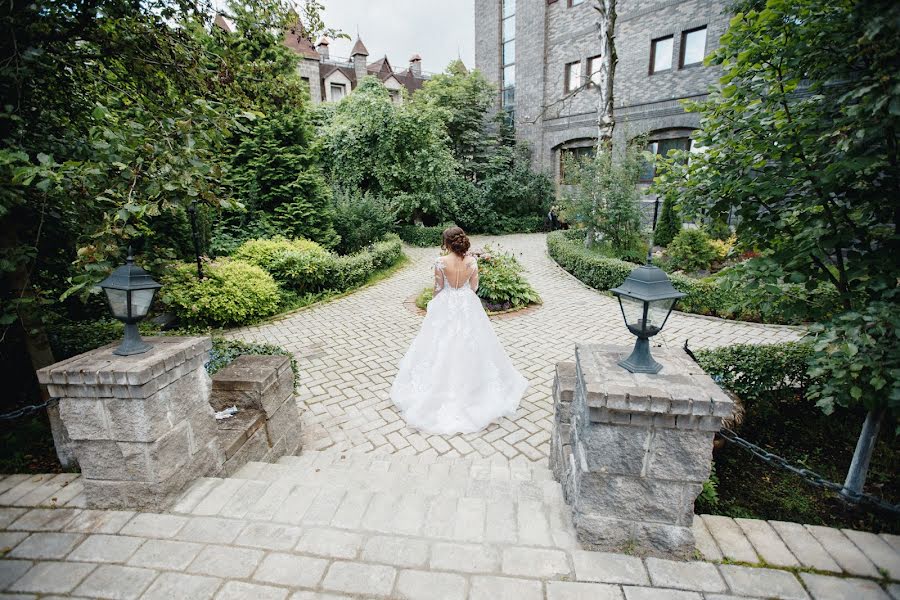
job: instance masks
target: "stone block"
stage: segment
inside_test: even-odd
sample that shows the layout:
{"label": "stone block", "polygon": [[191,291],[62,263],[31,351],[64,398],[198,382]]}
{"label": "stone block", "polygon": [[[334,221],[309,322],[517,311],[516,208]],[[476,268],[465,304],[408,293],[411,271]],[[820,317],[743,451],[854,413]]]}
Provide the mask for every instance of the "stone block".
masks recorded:
{"label": "stone block", "polygon": [[188,542],[152,539],[145,542],[128,561],[128,565],[167,570],[184,571],[203,548],[202,544]]}
{"label": "stone block", "polygon": [[231,418],[216,421],[218,441],[226,459],[232,458],[257,431],[265,426],[265,415],[261,410],[240,410]]}
{"label": "stone block", "polygon": [[575,475],[575,484],[576,496],[573,506],[578,512],[605,514],[626,520],[676,524],[690,523],[693,515],[693,501],[696,495],[686,499],[685,488],[689,486],[680,482],[664,481],[640,477],[620,476],[578,471]]}
{"label": "stone block", "polygon": [[301,425],[299,410],[292,396],[286,402],[285,400],[276,411],[269,413],[266,423],[266,431],[270,446],[273,446],[277,441],[290,434],[299,430]]}
{"label": "stone block", "polygon": [[647,476],[664,480],[690,481],[702,483],[708,479],[710,471],[713,434],[709,432],[695,431],[682,431],[670,429],[657,429],[651,439]]}
{"label": "stone block", "polygon": [[293,400],[294,396],[294,387],[292,374],[288,373],[278,377],[275,381],[262,391],[260,398],[262,408],[266,413],[269,418],[286,403]]}
{"label": "stone block", "polygon": [[648,585],[650,581],[644,566],[640,558],[616,553],[609,553],[577,551],[572,554],[574,564],[576,580],[580,581],[634,585]]}
{"label": "stone block", "polygon": [[[384,536],[374,536],[367,541],[363,549],[361,559],[365,561],[388,564],[400,567],[425,567],[428,561],[429,550],[428,543],[423,540],[407,538]],[[451,554],[444,548],[442,556],[447,557]]]}
{"label": "stone block", "polygon": [[810,573],[801,573],[800,577],[814,600],[844,600],[848,599],[859,600],[890,600],[889,596],[876,581],[854,578],[842,578]]}
{"label": "stone block", "polygon": [[356,594],[362,594],[380,596],[387,596],[391,593],[396,575],[396,570],[392,567],[342,561],[336,561],[330,567],[322,583],[323,589]]}
{"label": "stone block", "polygon": [[97,566],[92,564],[59,562],[42,562],[37,564],[9,587],[9,591],[45,594],[65,594],[70,592]]}
{"label": "stone block", "polygon": [[613,475],[640,475],[646,459],[651,436],[649,429],[640,427],[597,424],[579,432],[579,442],[582,446],[583,455],[589,471]]}
{"label": "stone block", "polygon": [[288,590],[276,587],[259,585],[238,581],[227,581],[217,595],[215,600],[244,600],[248,599],[259,600],[284,600],[288,594]]}
{"label": "stone block", "polygon": [[543,588],[541,581],[512,578],[479,576],[472,579],[469,600],[496,600],[502,598],[514,598],[518,600],[540,600],[544,599]]}
{"label": "stone block", "polygon": [[585,583],[558,581],[549,581],[547,584],[547,600],[623,600],[621,589],[617,586],[594,583]]}
{"label": "stone block", "polygon": [[640,521],[635,524],[634,543],[644,555],[667,557],[672,557],[684,560],[691,558],[695,550],[695,541],[691,527],[682,525],[664,524]]}
{"label": "stone block", "polygon": [[222,580],[212,577],[170,572],[165,572],[158,577],[143,595],[141,600],[209,600],[222,584]]}
{"label": "stone block", "polygon": [[256,569],[263,556],[263,551],[245,548],[237,548],[221,546],[205,546],[188,568],[188,571],[197,574],[214,576],[226,578],[249,578]]}
{"label": "stone block", "polygon": [[123,536],[99,534],[89,536],[68,556],[68,560],[86,562],[111,563],[125,563],[145,540],[141,538]]}
{"label": "stone block", "polygon": [[152,443],[87,440],[79,441],[77,446],[83,475],[86,479],[157,482],[171,478],[176,472],[182,469],[191,458],[189,438],[189,428],[187,423],[183,423]]}
{"label": "stone block", "polygon": [[512,547],[503,550],[502,559],[502,569],[503,574],[545,578],[555,578],[561,576],[568,576],[570,572],[569,564],[566,553],[560,550]]}
{"label": "stone block", "polygon": [[790,572],[771,569],[747,567],[732,565],[721,565],[719,570],[733,593],[742,596],[754,596],[766,598],[777,598],[783,600],[808,600],[809,597],[795,575]]}
{"label": "stone block", "polygon": [[103,400],[91,398],[61,398],[58,406],[61,417],[72,440],[76,442],[80,440],[110,440],[110,427]]}
{"label": "stone block", "polygon": [[192,457],[190,462],[175,471],[169,479],[157,482],[120,480],[108,480],[84,478],[84,492],[87,505],[94,508],[120,509],[125,508],[153,510],[163,509],[171,505],[187,482],[220,472],[222,463],[216,442],[212,442]]}
{"label": "stone block", "polygon": [[432,569],[445,570],[472,573],[489,573],[499,571],[500,567],[500,555],[494,547],[485,545],[445,543],[438,543],[433,546],[430,565]]}
{"label": "stone block", "polygon": [[576,510],[573,515],[573,519],[578,539],[586,547],[594,550],[609,551],[619,551],[631,545],[634,537],[634,521],[619,519],[588,513],[584,513]]}
{"label": "stone block", "polygon": [[141,568],[112,565],[105,565],[100,567],[88,576],[72,594],[79,596],[128,600],[137,599],[159,573],[155,571]]}
{"label": "stone block", "polygon": [[405,570],[400,573],[397,582],[397,598],[408,600],[438,599],[443,600],[465,600],[467,583],[465,578],[457,574],[437,573],[423,571]]}
{"label": "stone block", "polygon": [[724,592],[728,589],[714,564],[701,562],[682,562],[648,558],[646,564],[651,579],[654,586],[704,592]]}

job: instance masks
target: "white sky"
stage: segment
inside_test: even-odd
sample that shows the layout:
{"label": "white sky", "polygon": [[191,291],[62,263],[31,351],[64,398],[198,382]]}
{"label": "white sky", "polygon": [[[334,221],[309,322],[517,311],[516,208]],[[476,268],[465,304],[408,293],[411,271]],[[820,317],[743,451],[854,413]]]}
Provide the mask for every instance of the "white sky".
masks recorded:
{"label": "white sky", "polygon": [[323,0],[325,7],[324,17],[327,26],[338,29],[350,35],[350,40],[332,40],[329,47],[331,56],[348,57],[358,31],[369,52],[369,63],[387,54],[394,68],[407,67],[410,56],[417,53],[423,58],[423,71],[442,72],[450,61],[460,57],[469,68],[474,67],[474,0]]}

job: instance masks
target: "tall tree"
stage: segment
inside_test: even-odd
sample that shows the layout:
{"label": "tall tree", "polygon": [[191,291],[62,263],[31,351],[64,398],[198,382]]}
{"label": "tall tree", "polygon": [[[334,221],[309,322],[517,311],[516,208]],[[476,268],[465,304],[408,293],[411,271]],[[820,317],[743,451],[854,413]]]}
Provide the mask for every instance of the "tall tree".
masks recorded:
{"label": "tall tree", "polygon": [[658,182],[658,191],[680,193],[684,205],[725,215],[732,209],[739,219],[738,234],[740,243],[765,253],[755,279],[765,285],[775,263],[789,282],[805,283],[811,291],[821,284],[834,287],[842,308],[834,318],[818,326],[811,372],[817,378],[811,394],[826,413],[836,405],[863,405],[869,413],[846,481],[846,495],[853,496],[861,491],[875,436],[886,415],[900,415],[900,306],[897,301],[900,276],[898,221],[900,214],[900,58],[900,5],[892,0],[751,0],[740,5],[718,50],[707,60],[722,66],[721,89],[690,109],[701,113],[701,126],[694,139],[706,150],[685,163],[677,157],[668,161]]}
{"label": "tall tree", "polygon": [[614,110],[614,82],[617,63],[617,55],[615,45],[615,31],[617,15],[617,0],[599,0],[593,5],[599,15],[598,26],[601,45],[601,61],[599,75],[598,120],[598,146],[611,143],[615,123]]}

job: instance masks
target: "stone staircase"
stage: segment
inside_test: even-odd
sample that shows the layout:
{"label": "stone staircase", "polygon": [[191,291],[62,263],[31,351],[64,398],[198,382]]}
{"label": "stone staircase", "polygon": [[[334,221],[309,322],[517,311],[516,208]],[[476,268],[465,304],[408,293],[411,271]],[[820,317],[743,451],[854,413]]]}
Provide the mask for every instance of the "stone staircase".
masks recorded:
{"label": "stone staircase", "polygon": [[202,478],[189,487],[171,510],[176,514],[216,516],[378,533],[470,542],[513,544],[571,549],[577,546],[568,508],[563,500],[561,488],[547,467],[523,461],[512,464],[500,455],[490,459],[472,459],[323,452],[308,452],[298,456],[284,456],[275,463],[250,462],[228,478]]}
{"label": "stone staircase", "polygon": [[324,451],[282,457],[275,463],[249,462],[226,478],[203,478],[192,483],[166,513],[83,510],[76,476],[9,476],[0,480],[0,545],[0,589],[25,599],[47,594],[97,598],[186,599],[270,598],[284,600],[386,599],[401,600],[722,600],[774,598],[785,600],[900,600],[900,537],[785,523],[703,516],[694,520],[698,560],[684,562],[583,550],[578,544],[561,488],[545,464],[495,457],[487,459],[340,453]]}

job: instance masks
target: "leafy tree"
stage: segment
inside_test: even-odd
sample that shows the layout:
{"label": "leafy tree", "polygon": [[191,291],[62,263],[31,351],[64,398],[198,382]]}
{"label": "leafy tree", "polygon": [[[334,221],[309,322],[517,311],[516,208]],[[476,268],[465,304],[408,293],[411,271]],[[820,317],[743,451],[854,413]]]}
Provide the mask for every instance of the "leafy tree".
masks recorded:
{"label": "leafy tree", "polygon": [[437,110],[424,110],[408,101],[401,104],[393,102],[386,88],[374,77],[369,76],[363,79],[352,93],[324,115],[321,129],[330,178],[335,184],[345,188],[391,197],[403,196],[402,206],[409,217],[415,219],[432,216],[438,211],[438,203],[433,194],[440,184],[450,178],[458,167],[448,147],[446,132]]}
{"label": "leafy tree", "polygon": [[461,60],[457,60],[450,63],[444,73],[435,76],[424,84],[413,96],[413,104],[423,110],[433,111],[441,118],[448,136],[453,155],[461,166],[461,172],[468,178],[474,181],[481,179],[490,156],[499,142],[498,136],[490,130],[497,89],[479,70],[467,71]]}
{"label": "leafy tree", "polygon": [[668,195],[663,201],[660,217],[655,229],[653,243],[659,246],[668,246],[681,230],[682,226],[682,221],[675,207],[675,199]]}
{"label": "leafy tree", "polygon": [[701,113],[701,126],[694,139],[707,150],[694,155],[686,166],[671,159],[656,185],[662,190],[680,188],[685,204],[723,214],[733,209],[739,220],[738,238],[745,247],[758,249],[780,266],[788,282],[805,283],[810,291],[822,282],[836,289],[843,312],[820,326],[812,366],[819,382],[810,392],[826,413],[836,405],[862,404],[870,410],[845,489],[851,496],[860,490],[877,430],[886,413],[900,414],[900,368],[885,356],[900,357],[897,292],[900,264],[897,260],[900,181],[900,70],[900,5],[890,0],[820,2],[816,0],[753,0],[740,4],[719,49],[707,60],[722,67],[721,89],[690,109]]}
{"label": "leafy tree", "polygon": [[[172,214],[178,223],[191,201],[216,209],[233,205],[224,175],[233,134],[243,132],[260,110],[294,103],[289,84],[296,76],[276,50],[281,38],[262,32],[278,31],[292,18],[287,5],[277,0],[254,0],[242,3],[237,23],[256,24],[234,34],[254,42],[243,44],[210,30],[210,16],[196,5],[175,0],[150,0],[138,3],[116,0],[77,3],[13,0],[0,17],[0,141],[0,363],[7,366],[11,357],[29,356],[33,369],[54,361],[41,328],[43,319],[61,311],[80,318],[104,310],[97,300],[81,305],[58,300],[64,291],[85,297],[121,258],[124,247],[143,238],[156,245],[178,247],[176,241],[165,239],[167,228],[177,235],[181,228],[155,225]],[[306,0],[300,9],[310,23],[320,24],[318,2]],[[16,380],[29,370],[15,367]],[[248,59],[251,45],[257,56]]]}
{"label": "leafy tree", "polygon": [[620,156],[613,157],[610,144],[601,145],[592,156],[579,160],[568,159],[564,164],[567,180],[572,182],[573,190],[565,195],[561,208],[566,221],[587,228],[589,232],[587,243],[592,245],[597,237],[609,245],[618,253],[632,251],[641,244],[641,220],[639,191],[637,185],[643,161],[638,141],[629,145]]}
{"label": "leafy tree", "polygon": [[230,176],[235,194],[246,205],[247,211],[241,218],[246,222],[271,216],[272,222],[278,226],[284,235],[307,238],[328,247],[334,246],[338,240],[332,221],[333,216],[330,200],[330,189],[318,167],[318,156],[312,130],[303,111],[296,110],[291,112],[276,113],[270,117],[260,120],[249,134],[244,136],[232,158]]}

